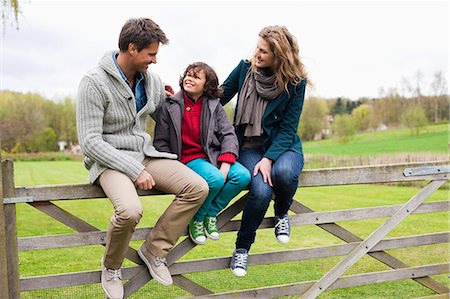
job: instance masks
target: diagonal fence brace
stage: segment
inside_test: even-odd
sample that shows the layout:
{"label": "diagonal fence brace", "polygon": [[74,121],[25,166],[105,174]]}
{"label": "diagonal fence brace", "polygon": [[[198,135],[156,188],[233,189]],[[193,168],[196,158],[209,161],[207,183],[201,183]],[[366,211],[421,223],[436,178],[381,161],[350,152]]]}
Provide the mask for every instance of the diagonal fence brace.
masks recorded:
{"label": "diagonal fence brace", "polygon": [[301,298],[308,299],[316,298],[318,296],[331,285],[349,268],[353,265],[379,242],[384,237],[391,231],[403,220],[419,206],[435,191],[447,181],[443,180],[441,181],[432,181],[406,203],[389,219],[377,229],[345,258],[326,274],[310,288],[307,290]]}

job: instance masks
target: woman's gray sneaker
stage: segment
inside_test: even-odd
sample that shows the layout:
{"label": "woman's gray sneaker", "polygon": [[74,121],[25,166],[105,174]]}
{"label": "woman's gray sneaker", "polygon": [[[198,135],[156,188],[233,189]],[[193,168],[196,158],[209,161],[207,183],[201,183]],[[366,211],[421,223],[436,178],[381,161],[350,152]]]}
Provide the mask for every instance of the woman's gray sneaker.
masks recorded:
{"label": "woman's gray sneaker", "polygon": [[234,250],[233,255],[231,259],[230,268],[234,275],[239,276],[244,276],[247,274],[248,260],[248,254],[247,250],[242,248],[237,248],[239,249]]}
{"label": "woman's gray sneaker", "polygon": [[287,214],[280,217],[276,216],[275,217],[275,235],[279,243],[284,244],[288,243],[290,239],[290,225],[288,216]]}

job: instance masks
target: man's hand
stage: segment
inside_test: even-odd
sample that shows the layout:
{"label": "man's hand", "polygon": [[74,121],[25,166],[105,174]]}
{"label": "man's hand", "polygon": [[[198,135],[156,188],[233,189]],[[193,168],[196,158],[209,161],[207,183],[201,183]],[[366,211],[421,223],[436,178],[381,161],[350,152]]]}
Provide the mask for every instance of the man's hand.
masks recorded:
{"label": "man's hand", "polygon": [[175,93],[173,89],[170,85],[166,84],[164,84],[164,88],[166,93],[166,97],[167,95],[168,97],[174,95],[174,93]]}
{"label": "man's hand", "polygon": [[258,171],[262,173],[263,179],[265,183],[269,183],[269,184],[272,188],[273,186],[270,175],[273,161],[269,159],[264,157],[255,165],[253,173],[253,176],[256,176],[258,173]]}
{"label": "man's hand", "polygon": [[135,183],[136,186],[140,189],[145,190],[152,189],[155,184],[155,182],[152,176],[144,169],[136,180]]}
{"label": "man's hand", "polygon": [[231,164],[224,162],[222,162],[219,170],[221,171],[224,177],[225,181],[227,180],[228,173],[230,169],[231,165]]}

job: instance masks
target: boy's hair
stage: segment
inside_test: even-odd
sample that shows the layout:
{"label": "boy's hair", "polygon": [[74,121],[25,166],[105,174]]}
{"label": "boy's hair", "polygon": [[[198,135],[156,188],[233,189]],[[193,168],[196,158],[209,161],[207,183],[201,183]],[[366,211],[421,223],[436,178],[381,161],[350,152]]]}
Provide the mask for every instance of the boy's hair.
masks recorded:
{"label": "boy's hair", "polygon": [[187,74],[191,71],[195,74],[201,71],[203,71],[205,75],[206,82],[205,83],[203,95],[211,99],[220,98],[223,94],[223,88],[219,87],[219,83],[217,75],[215,71],[207,64],[203,62],[195,62],[189,65],[188,65],[184,72],[182,76],[180,76],[179,83],[181,89],[183,90],[183,81]]}
{"label": "boy's hair", "polygon": [[136,45],[138,51],[140,51],[144,48],[148,47],[152,42],[156,42],[164,44],[168,44],[169,41],[165,35],[165,34],[155,22],[148,18],[131,18],[124,24],[121,30],[118,43],[120,51],[123,52],[127,50],[130,43],[132,43]]}

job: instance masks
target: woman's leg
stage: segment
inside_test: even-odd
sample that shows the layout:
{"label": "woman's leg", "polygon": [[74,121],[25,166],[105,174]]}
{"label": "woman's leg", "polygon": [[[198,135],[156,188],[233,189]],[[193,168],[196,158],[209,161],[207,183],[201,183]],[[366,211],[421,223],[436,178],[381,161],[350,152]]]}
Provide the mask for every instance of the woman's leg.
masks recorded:
{"label": "woman's leg", "polygon": [[272,166],[271,177],[273,184],[273,188],[275,204],[274,203],[275,216],[281,217],[287,214],[292,203],[292,199],[298,187],[298,182],[304,163],[303,155],[293,151],[287,151],[282,154]]}
{"label": "woman's leg", "polygon": [[[244,208],[240,230],[239,230],[236,242],[236,248],[246,249],[248,252],[251,246],[254,242],[256,235],[256,231],[263,219],[268,208],[272,195],[272,188],[269,184],[264,182],[261,174],[260,172],[255,176],[251,175],[251,181],[249,187],[249,195],[246,204]],[[257,149],[242,149],[240,155],[239,162],[247,168],[251,174],[253,174],[253,170],[256,164],[263,158],[263,150],[259,148]]]}

